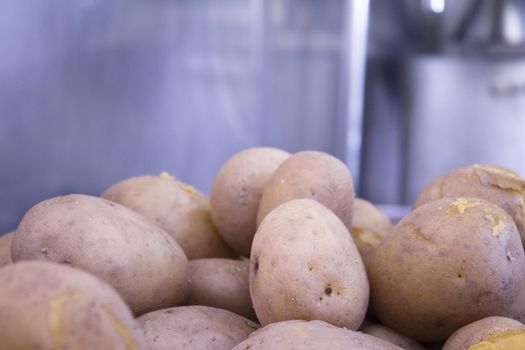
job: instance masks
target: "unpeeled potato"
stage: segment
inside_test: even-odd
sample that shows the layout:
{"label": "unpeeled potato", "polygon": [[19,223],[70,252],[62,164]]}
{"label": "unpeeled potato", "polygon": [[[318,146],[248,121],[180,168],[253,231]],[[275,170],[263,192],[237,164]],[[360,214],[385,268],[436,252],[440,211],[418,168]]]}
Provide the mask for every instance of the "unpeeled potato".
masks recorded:
{"label": "unpeeled potato", "polygon": [[375,249],[368,266],[368,273],[371,289],[371,301],[375,314],[383,324],[405,335],[420,341],[434,342],[443,340],[458,328],[484,317],[495,315],[507,315],[525,279],[524,252],[516,226],[510,216],[500,207],[479,198],[446,198],[430,202],[417,208],[400,221],[389,236]]}
{"label": "unpeeled potato", "polygon": [[388,217],[370,202],[360,198],[355,198],[353,220],[351,232],[352,236],[361,256],[365,259],[369,252],[379,245],[384,238],[392,231],[393,226]]}
{"label": "unpeeled potato", "polygon": [[[494,316],[481,319],[469,324],[459,329],[451,335],[443,346],[443,350],[462,350],[466,349],[473,350],[482,350],[486,349],[497,350],[516,350],[525,348],[525,325],[517,321],[503,317]],[[506,348],[503,343],[507,342],[513,337],[512,346],[510,348],[508,343]]]}
{"label": "unpeeled potato", "polygon": [[366,334],[373,336],[388,342],[400,347],[406,350],[426,350],[423,346],[414,340],[403,335],[385,326],[378,324],[371,324],[362,328],[361,331]]}
{"label": "unpeeled potato", "polygon": [[137,320],[141,326],[152,350],[160,350],[185,349],[228,350],[244,340],[254,331],[259,328],[257,324],[234,313],[216,308],[204,306],[184,306],[154,311],[140,316]]}
{"label": "unpeeled potato", "polygon": [[358,329],[364,318],[368,304],[369,286],[362,260],[348,231],[342,221],[333,213],[321,204],[311,199],[295,199],[276,208],[267,215],[260,225],[254,239],[250,261],[250,291],[257,316],[262,325],[291,319],[320,320],[351,329]]}
{"label": "unpeeled potato", "polygon": [[287,152],[275,148],[259,147],[244,150],[236,154],[227,161],[220,170],[213,183],[210,199],[211,212],[214,223],[223,239],[237,252],[242,255],[249,256],[252,242],[256,229],[256,218],[260,200],[264,189],[271,176],[280,164],[291,155]]}
{"label": "unpeeled potato", "polygon": [[38,203],[25,214],[18,227],[12,241],[11,253],[13,261],[34,260],[47,260],[71,265],[85,270],[95,275],[115,288],[137,316],[148,311],[183,304],[187,296],[187,259],[179,245],[162,229],[137,213],[116,203],[96,197],[74,194],[54,198]]}
{"label": "unpeeled potato", "polygon": [[137,212],[154,222],[173,237],[184,251],[188,259],[219,257],[229,258],[234,257],[234,253],[221,238],[212,222],[208,198],[203,194],[191,186],[176,180],[167,173],[163,173],[159,176],[144,176],[129,178],[114,184],[103,193],[101,197],[120,204]]}
{"label": "unpeeled potato", "polygon": [[255,319],[255,312],[254,312],[250,295],[248,279],[249,277],[249,261],[245,261],[226,259],[197,259],[189,262],[188,266],[189,288],[190,289],[188,301],[188,305],[205,305],[224,309],[250,319]]}
{"label": "unpeeled potato", "polygon": [[313,151],[304,151],[292,155],[282,163],[272,175],[263,192],[258,211],[257,220],[258,226],[270,211],[282,204],[294,199],[312,199],[319,202],[329,209],[345,224],[346,228],[350,231],[352,226],[352,216],[355,196],[352,176],[345,164],[336,158],[326,153]]}
{"label": "unpeeled potato", "polygon": [[0,269],[0,349],[32,350],[79,349],[94,350],[101,349],[148,350],[145,338],[127,306],[115,290],[95,277],[83,271],[67,266],[49,262],[37,261],[15,263]]}
{"label": "unpeeled potato", "polygon": [[483,199],[493,203],[503,208],[512,218],[516,224],[521,237],[522,242],[525,242],[525,180],[512,170],[494,165],[480,165],[477,164],[457,169],[441,176],[436,179],[424,188],[416,200],[414,206],[416,208],[430,201],[442,198],[451,197],[474,197]]}
{"label": "unpeeled potato", "polygon": [[325,322],[316,320],[311,321],[293,320],[269,324],[269,325],[253,333],[245,340],[231,350],[288,350],[292,349],[303,350],[402,350],[402,348],[378,338],[369,335],[343,328],[336,327]]}

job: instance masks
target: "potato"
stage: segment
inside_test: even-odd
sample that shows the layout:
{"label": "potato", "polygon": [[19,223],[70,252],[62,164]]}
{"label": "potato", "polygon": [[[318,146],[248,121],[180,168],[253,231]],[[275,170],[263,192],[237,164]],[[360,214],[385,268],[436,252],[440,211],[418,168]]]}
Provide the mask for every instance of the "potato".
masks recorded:
{"label": "potato", "polygon": [[369,287],[364,266],[350,234],[340,219],[323,205],[311,199],[296,199],[288,202],[278,207],[268,214],[259,227],[254,239],[250,262],[250,291],[257,316],[262,325],[291,319],[322,320],[337,326],[343,326],[354,330],[358,328],[364,319],[368,303]]}
{"label": "potato", "polygon": [[178,181],[166,173],[163,173],[159,176],[143,176],[126,179],[113,185],[103,193],[102,197],[130,208],[153,221],[171,235],[183,249],[188,259],[215,257],[234,257],[233,252],[220,237],[212,222],[208,198],[191,186]]}
{"label": "potato", "polygon": [[161,308],[182,304],[187,296],[187,260],[181,248],[166,232],[135,212],[115,203],[100,198],[83,195],[68,195],[47,200],[36,205],[27,212],[18,227],[13,239],[11,251],[13,261],[40,259],[69,264],[92,273],[114,287],[128,304],[136,315]]}
{"label": "potato", "polygon": [[288,349],[313,350],[402,350],[402,348],[374,337],[359,332],[355,332],[344,328],[339,328],[324,322],[316,320],[312,321],[290,320],[271,324],[253,333],[244,341],[233,348],[232,350],[290,350]]}
{"label": "potato", "polygon": [[432,342],[443,340],[456,330],[466,324],[487,316],[507,314],[524,281],[524,254],[517,229],[512,219],[503,209],[485,200],[473,198],[446,198],[427,203],[411,212],[396,225],[393,231],[375,250],[371,257],[368,271],[371,291],[371,302],[376,315],[383,324],[415,340]]}
{"label": "potato", "polygon": [[139,327],[125,303],[113,288],[88,273],[67,266],[49,262],[37,261],[15,263],[0,269],[0,336],[2,349],[30,350],[35,349],[47,350],[62,349],[124,349],[129,350],[147,349],[147,343]]}
{"label": "potato", "polygon": [[256,229],[257,210],[264,188],[270,177],[281,163],[291,155],[287,152],[274,148],[261,147],[248,149],[237,153],[226,162],[220,170],[213,184],[210,199],[211,212],[213,221],[223,239],[237,252],[242,255],[249,256],[253,239]]}
{"label": "potato", "polygon": [[[443,350],[486,349],[502,349],[515,350],[524,348],[525,344],[525,325],[517,321],[508,318],[495,316],[485,318],[469,324],[459,329],[451,335],[444,345]],[[491,339],[495,340],[496,336],[500,341],[507,336],[516,336],[514,339],[519,341],[515,344],[522,346],[508,347],[483,347],[474,345],[482,342],[492,343]]]}
{"label": "potato", "polygon": [[311,151],[304,151],[292,155],[279,166],[270,179],[263,192],[258,211],[257,219],[258,225],[270,211],[282,204],[294,199],[308,198],[316,200],[336,214],[350,232],[352,225],[352,216],[354,204],[354,192],[352,176],[345,164],[336,158],[326,153]]}
{"label": "potato", "polygon": [[137,320],[141,326],[152,350],[190,349],[229,350],[245,339],[255,330],[259,327],[256,323],[228,311],[216,308],[204,306],[185,306],[155,311],[142,315]]}
{"label": "potato", "polygon": [[520,291],[518,295],[515,299],[511,308],[509,312],[506,316],[514,319],[522,323],[525,323],[525,284],[521,286]]}
{"label": "potato", "polygon": [[11,254],[11,243],[13,238],[14,232],[14,231],[8,233],[1,236],[0,237],[0,268],[6,265],[8,265],[12,263]]}
{"label": "potato", "polygon": [[474,197],[483,199],[493,203],[503,208],[512,217],[516,224],[521,237],[522,242],[525,242],[525,180],[520,177],[517,173],[505,168],[492,165],[476,165],[478,164],[458,169],[439,177],[429,184],[420,194],[416,200],[414,208],[433,200],[446,197]]}
{"label": "potato", "polygon": [[400,347],[407,350],[426,350],[423,346],[414,340],[396,332],[388,327],[378,324],[371,324],[361,329],[363,333],[376,337]]}
{"label": "potato", "polygon": [[190,305],[205,305],[228,310],[237,314],[252,319],[256,319],[251,300],[248,281],[249,275],[249,261],[244,261],[225,259],[197,259],[189,262],[188,267],[189,284],[190,292],[188,303]]}
{"label": "potato", "polygon": [[353,221],[351,233],[357,248],[361,256],[365,258],[371,250],[377,246],[392,230],[393,226],[388,217],[384,214],[376,207],[372,203],[360,198],[355,198],[354,204]]}

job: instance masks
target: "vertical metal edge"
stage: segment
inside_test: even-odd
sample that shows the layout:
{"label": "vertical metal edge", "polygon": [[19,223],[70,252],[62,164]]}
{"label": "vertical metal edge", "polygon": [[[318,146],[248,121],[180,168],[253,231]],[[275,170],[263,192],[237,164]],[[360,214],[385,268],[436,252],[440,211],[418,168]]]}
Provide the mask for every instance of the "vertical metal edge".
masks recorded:
{"label": "vertical metal edge", "polygon": [[360,177],[363,121],[365,75],[366,67],[366,58],[369,6],[369,0],[344,0],[344,27],[342,51],[340,90],[342,95],[340,99],[340,129],[338,133],[342,139],[337,146],[343,148],[338,152],[345,163],[349,168],[354,178],[354,183],[359,184]]}

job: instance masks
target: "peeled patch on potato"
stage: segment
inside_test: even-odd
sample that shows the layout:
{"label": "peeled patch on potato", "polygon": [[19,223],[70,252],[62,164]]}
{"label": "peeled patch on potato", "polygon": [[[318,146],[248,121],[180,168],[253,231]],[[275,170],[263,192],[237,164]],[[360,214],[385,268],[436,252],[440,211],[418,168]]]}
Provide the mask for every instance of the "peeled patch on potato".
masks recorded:
{"label": "peeled patch on potato", "polygon": [[70,267],[49,262],[33,261],[16,263],[0,269],[0,348],[5,349],[98,349],[147,350],[147,343],[139,327],[127,306],[118,294],[109,286],[90,274]]}
{"label": "peeled patch on potato", "polygon": [[312,321],[290,320],[271,324],[251,334],[248,339],[237,345],[231,350],[287,350],[291,349],[312,350],[328,349],[333,350],[403,350],[399,347],[375,337],[343,328],[336,327],[323,321]]}
{"label": "peeled patch on potato", "polygon": [[163,173],[159,176],[143,176],[130,178],[114,184],[102,194],[103,198],[113,201],[133,210],[150,219],[171,235],[183,249],[188,259],[219,257],[229,258],[234,256],[233,252],[220,237],[212,222],[208,198],[203,194],[191,186],[176,180],[167,173]]}
{"label": "peeled patch on potato", "polygon": [[271,176],[281,163],[291,155],[287,152],[276,148],[260,147],[247,149],[236,154],[227,161],[220,170],[213,183],[210,199],[211,212],[214,223],[223,239],[237,252],[242,255],[249,256],[252,242],[256,229],[257,212],[263,191]]}
{"label": "peeled patch on potato", "polygon": [[137,320],[141,326],[152,350],[193,349],[222,350],[229,350],[246,338],[259,327],[256,323],[228,311],[216,308],[204,306],[185,306],[155,311],[141,316]]}
{"label": "peeled patch on potato", "polygon": [[255,319],[255,312],[254,312],[250,295],[248,279],[249,277],[249,261],[245,261],[225,259],[197,259],[189,262],[188,266],[189,288],[190,289],[188,301],[188,305],[205,305],[224,309],[250,319]]}
{"label": "peeled patch on potato", "polygon": [[503,208],[512,218],[516,224],[521,237],[522,242],[525,242],[525,180],[512,170],[493,165],[480,165],[476,164],[470,166],[458,169],[439,177],[429,184],[419,195],[414,204],[415,208],[430,201],[442,198],[451,197],[474,197],[483,199],[493,203]]}
{"label": "peeled patch on potato", "polygon": [[525,275],[524,254],[517,229],[511,217],[500,207],[479,198],[446,198],[430,202],[417,208],[398,223],[391,234],[374,251],[368,269],[371,291],[371,302],[376,315],[383,324],[405,335],[420,341],[442,341],[457,329],[469,323],[487,316],[507,314],[523,283]]}
{"label": "peeled patch on potato", "polygon": [[451,335],[443,346],[443,350],[462,350],[466,349],[473,350],[515,350],[525,348],[525,325],[517,321],[508,318],[495,316],[485,318],[469,324],[459,329]]}
{"label": "peeled patch on potato", "polygon": [[354,205],[354,210],[351,233],[355,243],[362,257],[365,258],[371,250],[378,246],[381,242],[392,230],[393,226],[388,217],[370,202],[360,198],[355,198]]}
{"label": "peeled patch on potato", "polygon": [[399,333],[385,326],[378,324],[370,324],[360,330],[366,334],[373,336],[388,342],[406,350],[426,350],[423,346],[414,340]]}
{"label": "peeled patch on potato", "polygon": [[14,235],[11,250],[13,261],[32,260],[48,260],[68,264],[85,270],[95,275],[114,287],[137,315],[156,309],[183,304],[187,296],[187,259],[180,247],[166,232],[137,213],[118,204],[100,198],[83,195],[67,195],[43,201],[32,208],[25,214]]}
{"label": "peeled patch on potato", "polygon": [[339,218],[320,203],[309,199],[296,199],[288,202],[278,207],[268,214],[259,227],[254,239],[250,261],[250,291],[257,316],[262,325],[280,321],[295,319],[311,320],[315,319],[356,330],[363,321],[368,303],[369,286],[362,260],[348,231]]}
{"label": "peeled patch on potato", "polygon": [[6,265],[8,265],[12,263],[11,254],[11,243],[14,235],[14,231],[8,233],[1,236],[0,237],[0,268]]}
{"label": "peeled patch on potato", "polygon": [[312,199],[324,205],[340,218],[350,232],[352,225],[352,216],[355,196],[352,176],[345,164],[336,158],[326,153],[313,151],[304,151],[292,155],[281,164],[271,177],[263,192],[258,211],[257,219],[258,225],[270,211],[282,204],[294,199]]}

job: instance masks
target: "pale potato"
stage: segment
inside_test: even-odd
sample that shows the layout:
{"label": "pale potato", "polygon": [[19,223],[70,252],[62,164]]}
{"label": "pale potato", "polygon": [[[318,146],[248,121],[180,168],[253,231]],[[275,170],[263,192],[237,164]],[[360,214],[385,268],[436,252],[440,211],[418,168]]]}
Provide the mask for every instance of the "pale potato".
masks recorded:
{"label": "pale potato", "polygon": [[524,324],[525,320],[525,284],[521,286],[520,291],[518,295],[515,299],[511,308],[509,312],[506,316],[516,320]]}
{"label": "pale potato", "polygon": [[425,350],[425,347],[424,347],[416,341],[397,332],[385,326],[378,324],[370,324],[360,330],[366,334],[376,337],[393,344],[398,346],[406,350]]}
{"label": "pale potato", "polygon": [[355,198],[354,205],[353,221],[352,226],[351,233],[355,243],[363,259],[367,256],[369,252],[375,248],[392,230],[393,226],[389,218],[370,202],[360,198]]}
{"label": "pale potato", "polygon": [[182,304],[187,296],[187,259],[178,244],[163,230],[135,212],[120,205],[101,198],[82,195],[67,195],[43,201],[29,210],[20,222],[13,239],[11,250],[13,261],[32,260],[48,260],[68,264],[85,270],[95,275],[114,287],[137,315],[156,309]]}
{"label": "pale potato", "polygon": [[204,306],[184,306],[156,311],[142,315],[137,320],[141,326],[152,350],[192,349],[221,350],[228,350],[244,340],[254,331],[259,328],[258,324],[231,312],[216,308]]}
{"label": "pale potato", "polygon": [[114,289],[94,276],[72,267],[44,261],[29,261],[12,264],[0,269],[0,348],[5,349],[30,350],[80,349],[93,350],[103,349],[142,350],[148,349],[145,338],[127,306]]}
{"label": "pale potato", "polygon": [[437,342],[445,339],[460,327],[484,317],[507,314],[525,279],[524,254],[517,229],[511,217],[500,207],[479,198],[446,198],[430,202],[417,208],[398,223],[391,234],[377,247],[372,255],[368,269],[371,291],[371,301],[375,314],[383,324],[418,341]]}
{"label": "pale potato", "polygon": [[292,349],[303,350],[402,350],[402,348],[372,336],[343,328],[336,327],[325,322],[316,320],[312,321],[291,320],[271,324],[253,333],[244,341],[233,348],[232,350],[288,350]]}
{"label": "pale potato", "polygon": [[304,151],[292,155],[280,165],[271,177],[264,190],[258,209],[257,219],[258,225],[270,211],[282,204],[294,199],[313,199],[324,205],[339,217],[349,231],[351,230],[354,201],[355,196],[352,176],[346,165],[336,158],[326,153],[313,151]]}
{"label": "pale potato", "polygon": [[188,302],[189,305],[205,305],[224,309],[250,319],[255,319],[255,312],[254,312],[250,295],[248,279],[249,277],[249,261],[245,261],[226,259],[216,259],[198,259],[190,261],[188,265],[189,287],[190,290]]}
{"label": "pale potato", "polygon": [[266,147],[258,147],[244,150],[236,154],[227,161],[220,170],[214,181],[211,192],[210,201],[212,219],[220,234],[227,244],[240,254],[249,256],[253,239],[256,229],[256,218],[260,200],[264,189],[271,176],[280,164],[291,155],[287,152],[279,149]]}
{"label": "pale potato", "polygon": [[278,207],[268,214],[259,227],[254,239],[250,262],[250,291],[257,316],[262,325],[292,319],[319,320],[357,330],[364,319],[368,303],[369,286],[362,260],[348,230],[337,216],[321,204],[311,199],[296,199],[288,202]]}
{"label": "pale potato", "polygon": [[167,173],[163,173],[159,176],[144,176],[129,178],[114,184],[103,193],[102,197],[130,208],[153,221],[172,236],[182,248],[189,259],[217,257],[223,257],[227,258],[234,257],[234,253],[221,238],[212,222],[208,198],[193,187],[182,182],[176,180]]}
{"label": "pale potato", "polygon": [[483,199],[493,203],[503,208],[512,217],[516,224],[521,237],[522,242],[525,242],[525,180],[512,170],[494,165],[480,165],[477,164],[458,169],[439,177],[429,184],[419,195],[415,202],[414,207],[417,207],[427,202],[441,198],[450,197],[474,197]]}
{"label": "pale potato", "polygon": [[[487,317],[469,324],[459,329],[450,336],[444,345],[443,350],[447,350],[484,349],[502,350],[506,349],[511,350],[516,350],[525,348],[525,325],[517,321],[508,318],[495,316],[493,317]],[[498,343],[490,341],[505,338],[507,337],[514,336],[513,347],[503,347],[499,346],[489,347],[476,346],[476,344],[483,342],[490,343]]]}

